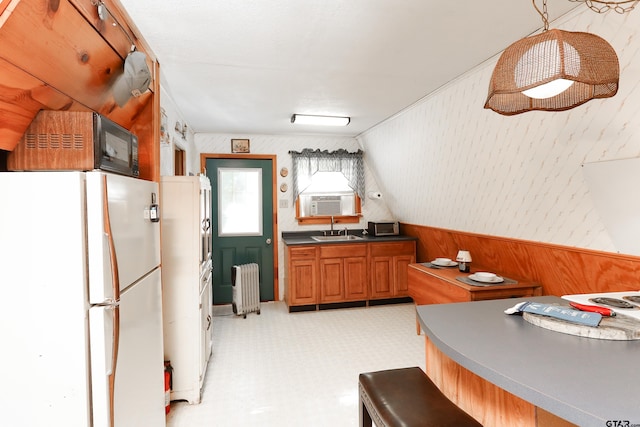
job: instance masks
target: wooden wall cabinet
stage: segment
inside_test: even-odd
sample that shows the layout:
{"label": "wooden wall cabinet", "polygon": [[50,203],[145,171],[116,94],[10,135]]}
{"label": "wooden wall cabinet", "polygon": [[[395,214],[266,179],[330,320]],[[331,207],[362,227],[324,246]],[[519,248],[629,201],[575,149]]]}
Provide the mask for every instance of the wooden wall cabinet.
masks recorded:
{"label": "wooden wall cabinet", "polygon": [[415,241],[408,242],[396,242],[374,243],[369,244],[370,261],[371,271],[371,290],[370,299],[376,299],[393,298],[397,297],[408,296],[408,279],[407,275],[408,265],[415,262]]}
{"label": "wooden wall cabinet", "polygon": [[[159,66],[152,51],[143,39],[135,33],[133,24],[118,0],[102,0],[110,14],[104,22],[98,17],[97,6],[92,0],[8,0],[0,3],[0,73],[3,78],[0,95],[4,101],[0,104],[0,150],[12,151],[19,144],[26,129],[39,110],[96,111],[136,134],[139,141],[140,178],[159,182],[159,153],[160,97]],[[152,76],[152,81],[148,91],[121,107],[116,104],[111,91],[114,81],[122,73],[124,61],[133,42],[138,50],[145,53]]]}

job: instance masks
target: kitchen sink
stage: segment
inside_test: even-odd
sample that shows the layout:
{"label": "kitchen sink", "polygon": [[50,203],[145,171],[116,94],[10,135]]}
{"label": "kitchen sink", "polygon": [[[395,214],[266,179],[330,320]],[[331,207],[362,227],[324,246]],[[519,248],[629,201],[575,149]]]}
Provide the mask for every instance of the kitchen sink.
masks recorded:
{"label": "kitchen sink", "polygon": [[356,240],[360,240],[363,238],[362,237],[354,235],[336,235],[332,236],[311,236],[312,239],[318,241],[322,242],[327,241],[343,241]]}

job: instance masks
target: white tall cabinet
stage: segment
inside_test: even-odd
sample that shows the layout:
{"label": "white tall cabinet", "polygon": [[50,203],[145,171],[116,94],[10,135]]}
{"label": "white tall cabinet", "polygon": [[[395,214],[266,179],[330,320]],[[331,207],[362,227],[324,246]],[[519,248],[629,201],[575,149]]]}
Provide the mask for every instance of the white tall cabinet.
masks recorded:
{"label": "white tall cabinet", "polygon": [[207,365],[212,351],[212,291],[211,230],[211,187],[207,176],[162,176],[161,181],[161,217],[163,300],[164,351],[165,359],[171,362],[173,369],[171,400],[185,400],[192,404],[200,403],[201,393]]}

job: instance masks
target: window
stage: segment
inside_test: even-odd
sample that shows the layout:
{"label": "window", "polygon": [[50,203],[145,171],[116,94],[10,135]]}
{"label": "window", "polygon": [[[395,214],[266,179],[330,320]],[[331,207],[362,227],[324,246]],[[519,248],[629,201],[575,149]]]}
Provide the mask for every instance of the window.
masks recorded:
{"label": "window", "polygon": [[227,168],[218,168],[218,204],[219,212],[218,235],[222,237],[241,236],[257,236],[262,235],[262,169],[245,168],[241,169]]}
{"label": "window", "polygon": [[350,153],[345,150],[338,150],[333,152],[306,149],[301,152],[290,152],[293,159],[293,195],[296,206],[296,216],[300,224],[317,224],[330,222],[332,216],[338,222],[347,223],[358,222],[361,215],[362,196],[364,192],[364,176],[362,152]]}
{"label": "window", "polygon": [[356,215],[355,202],[355,192],[349,187],[348,182],[342,172],[323,172],[317,171],[311,178],[311,183],[299,194],[299,216],[303,217],[314,216],[327,216]]}

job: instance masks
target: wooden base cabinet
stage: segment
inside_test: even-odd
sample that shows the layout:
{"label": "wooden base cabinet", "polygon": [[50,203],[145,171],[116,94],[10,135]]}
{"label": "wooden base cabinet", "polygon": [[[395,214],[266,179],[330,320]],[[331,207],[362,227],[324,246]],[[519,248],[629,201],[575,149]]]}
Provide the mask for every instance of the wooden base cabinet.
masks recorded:
{"label": "wooden base cabinet", "polygon": [[362,244],[347,245],[319,246],[320,284],[320,303],[327,303],[342,302],[368,299],[367,278],[367,246]]}
{"label": "wooden base cabinet", "polygon": [[212,279],[210,209],[210,189],[209,180],[205,177],[179,176],[173,177],[166,176],[161,178],[161,212],[162,262],[165,360],[169,360],[173,368],[171,400],[185,400],[192,404],[200,403],[203,383],[207,366],[212,350]]}
{"label": "wooden base cabinet", "polygon": [[370,299],[390,298],[408,296],[408,280],[407,271],[409,264],[415,263],[415,241],[408,242],[398,242],[370,243],[369,248],[371,271],[371,288]]}
{"label": "wooden base cabinet", "polygon": [[[539,283],[528,280],[519,279],[516,284],[503,284],[496,286],[472,286],[457,280],[457,276],[465,276],[465,273],[460,273],[457,268],[447,268],[433,269],[420,264],[410,264],[407,270],[409,289],[409,294],[417,305],[454,303],[459,302],[489,300],[496,299],[530,297],[542,295],[542,287]],[[420,335],[421,329],[419,322],[416,316],[416,332]]]}
{"label": "wooden base cabinet", "polygon": [[[467,274],[459,272],[457,268],[435,269],[427,267],[421,264],[411,264],[408,269],[409,294],[413,298],[417,305],[451,303],[460,302],[536,296],[542,295],[542,288],[540,284],[534,281],[517,278],[517,284],[501,284],[497,286],[472,286],[456,279]],[[492,271],[490,269],[477,271]]]}
{"label": "wooden base cabinet", "polygon": [[368,299],[368,278],[367,257],[352,257],[344,258],[345,290],[345,300],[361,300]]}
{"label": "wooden base cabinet", "polygon": [[293,306],[317,304],[317,280],[318,250],[318,246],[298,246],[296,247],[288,247],[285,251],[285,264],[286,268],[285,281],[285,300],[288,306]]}
{"label": "wooden base cabinet", "polygon": [[577,427],[576,425],[540,408],[513,394],[506,391],[463,367],[443,353],[426,335],[426,373],[448,398],[486,427],[516,426],[521,427]]}
{"label": "wooden base cabinet", "polygon": [[340,303],[402,297],[408,296],[408,286],[407,271],[408,265],[415,262],[415,241],[402,241],[398,242],[339,244],[327,244],[303,246],[285,246],[285,301],[289,307],[296,306]]}

